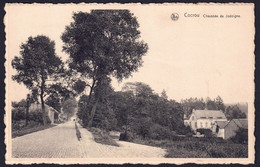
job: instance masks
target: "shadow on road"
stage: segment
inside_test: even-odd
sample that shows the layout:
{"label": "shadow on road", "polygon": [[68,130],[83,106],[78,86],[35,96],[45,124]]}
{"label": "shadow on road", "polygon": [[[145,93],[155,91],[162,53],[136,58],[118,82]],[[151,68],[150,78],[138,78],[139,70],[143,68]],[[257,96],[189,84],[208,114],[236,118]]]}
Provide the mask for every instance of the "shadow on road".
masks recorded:
{"label": "shadow on road", "polygon": [[81,134],[76,123],[75,121],[75,123],[76,135],[79,142],[81,138]]}

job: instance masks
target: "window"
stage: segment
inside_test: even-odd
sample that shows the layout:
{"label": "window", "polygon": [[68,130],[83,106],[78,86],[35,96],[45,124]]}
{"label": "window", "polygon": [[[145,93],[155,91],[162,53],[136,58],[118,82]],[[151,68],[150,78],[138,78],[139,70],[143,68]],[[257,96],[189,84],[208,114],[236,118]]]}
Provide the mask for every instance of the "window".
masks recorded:
{"label": "window", "polygon": [[208,126],[208,122],[206,122],[205,125],[206,129]]}
{"label": "window", "polygon": [[203,124],[204,123],[200,122],[200,127],[203,128]]}
{"label": "window", "polygon": [[213,117],[209,117],[209,119],[213,119]]}
{"label": "window", "polygon": [[192,120],[194,120],[194,116],[192,116]]}
{"label": "window", "polygon": [[197,128],[197,122],[195,122],[195,128]]}
{"label": "window", "polygon": [[224,119],[221,117],[217,117],[217,119]]}

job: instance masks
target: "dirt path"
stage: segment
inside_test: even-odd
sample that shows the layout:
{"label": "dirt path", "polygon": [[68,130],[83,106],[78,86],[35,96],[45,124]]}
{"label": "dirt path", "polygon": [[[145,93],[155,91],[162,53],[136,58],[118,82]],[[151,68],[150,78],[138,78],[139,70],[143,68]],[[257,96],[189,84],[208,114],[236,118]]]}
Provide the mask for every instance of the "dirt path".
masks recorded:
{"label": "dirt path", "polygon": [[82,138],[79,142],[76,136],[75,126],[73,121],[72,121],[54,127],[52,128],[30,134],[12,139],[12,153],[13,157],[26,158],[118,158],[146,158],[150,157],[159,158],[165,156],[165,150],[155,147],[148,146],[126,142],[118,141],[119,147],[104,145],[95,142],[91,133],[79,125],[78,126],[81,133]]}

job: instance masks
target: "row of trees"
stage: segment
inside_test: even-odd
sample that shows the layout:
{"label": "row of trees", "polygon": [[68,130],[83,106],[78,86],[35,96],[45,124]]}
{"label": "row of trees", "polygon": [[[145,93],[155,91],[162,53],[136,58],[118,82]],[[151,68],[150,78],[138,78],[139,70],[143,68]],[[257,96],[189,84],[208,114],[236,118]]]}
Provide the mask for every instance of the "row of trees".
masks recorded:
{"label": "row of trees", "polygon": [[[62,41],[64,42],[63,49],[65,53],[69,54],[69,58],[66,62],[62,62],[61,58],[55,54],[55,43],[46,36],[42,35],[34,37],[29,37],[28,41],[21,45],[20,56],[16,56],[12,61],[12,67],[17,70],[17,74],[11,78],[16,81],[25,85],[41,102],[43,114],[43,123],[46,124],[45,102],[54,108],[60,110],[62,104],[69,98],[78,96],[84,93],[88,97],[84,99],[87,105],[87,110],[91,112],[88,116],[88,126],[92,126],[93,119],[96,114],[96,109],[104,102],[103,95],[104,85],[109,84],[112,76],[120,80],[128,77],[142,65],[142,58],[148,50],[147,44],[139,39],[140,37],[139,25],[135,16],[128,10],[93,10],[88,13],[79,12],[73,14],[73,20],[71,24],[65,27],[65,31],[61,36]],[[89,90],[87,94],[86,91]]]}
{"label": "row of trees", "polygon": [[238,105],[224,105],[224,103],[221,97],[219,96],[213,100],[208,97],[205,101],[203,98],[192,98],[181,100],[181,104],[183,108],[184,112],[184,113],[188,118],[191,114],[193,109],[202,110],[206,108],[209,110],[219,110],[223,111],[226,116],[228,120],[232,119],[247,118],[246,113],[242,112],[239,107]]}
{"label": "row of trees", "polygon": [[[152,89],[149,85],[139,82],[131,82],[125,84],[122,91],[115,91],[111,88],[110,84],[105,85],[103,90],[103,97],[96,109],[96,114],[93,120],[93,126],[108,130],[119,130],[136,134],[144,138],[149,137],[158,139],[162,137],[168,137],[175,132],[179,134],[186,134],[191,130],[183,125],[183,111],[180,103],[173,100],[168,100],[167,96],[164,90],[161,95],[154,93]],[[91,119],[91,110],[87,109],[89,105],[86,103],[87,95],[82,95],[79,101],[78,117],[81,118],[83,126],[88,126],[88,120]]]}

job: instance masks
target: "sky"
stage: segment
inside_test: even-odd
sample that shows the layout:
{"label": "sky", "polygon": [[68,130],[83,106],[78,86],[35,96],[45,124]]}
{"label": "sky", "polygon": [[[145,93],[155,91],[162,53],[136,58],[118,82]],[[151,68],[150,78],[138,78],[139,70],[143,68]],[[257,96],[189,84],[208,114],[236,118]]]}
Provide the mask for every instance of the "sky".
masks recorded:
{"label": "sky", "polygon": [[[111,85],[117,90],[121,90],[121,87],[127,82],[142,82],[150,85],[154,92],[159,94],[165,89],[169,99],[173,99],[180,102],[181,99],[193,97],[204,98],[209,97],[213,99],[219,95],[226,103],[248,102],[253,99],[254,93],[254,26],[253,9],[252,5],[231,6],[223,5],[217,9],[214,5],[138,5],[118,5],[110,6],[90,4],[86,5],[81,4],[77,5],[43,5],[36,4],[32,5],[10,4],[6,7],[6,14],[5,21],[7,35],[6,48],[7,52],[5,65],[7,70],[6,79],[6,98],[10,101],[18,101],[26,97],[29,92],[24,86],[12,81],[11,76],[17,72],[11,66],[11,61],[15,56],[19,56],[20,44],[26,42],[29,36],[45,35],[56,42],[56,52],[64,61],[69,57],[62,50],[62,41],[60,37],[65,30],[65,26],[69,25],[72,20],[72,13],[79,11],[88,12],[92,9],[129,9],[137,18],[140,25],[141,37],[148,45],[149,49],[147,53],[143,58],[143,66],[129,78],[118,83],[114,78]],[[204,18],[202,14],[235,14],[240,15],[240,18]],[[185,13],[193,13],[200,14],[200,18],[188,17],[183,16]],[[173,21],[170,17],[172,13],[179,13],[179,20]]]}

